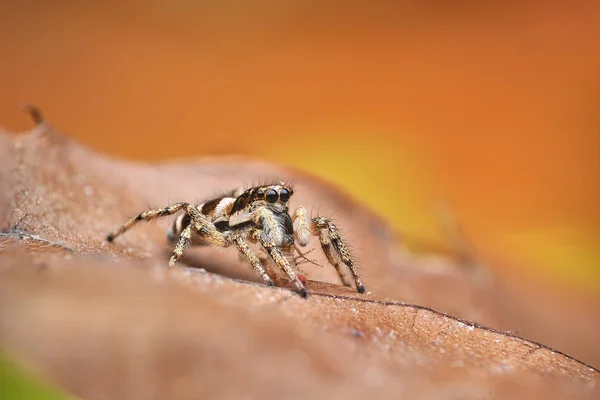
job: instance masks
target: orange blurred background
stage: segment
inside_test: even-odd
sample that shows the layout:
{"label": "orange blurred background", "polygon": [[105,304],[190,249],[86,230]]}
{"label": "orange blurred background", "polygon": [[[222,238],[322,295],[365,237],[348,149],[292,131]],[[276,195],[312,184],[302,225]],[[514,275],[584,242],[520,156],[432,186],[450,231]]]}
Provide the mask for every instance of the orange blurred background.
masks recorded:
{"label": "orange blurred background", "polygon": [[448,247],[440,225],[439,205],[448,205],[475,247],[493,265],[511,265],[542,281],[600,293],[600,3],[491,3],[463,2],[451,5],[441,2],[266,1],[256,2],[128,1],[99,3],[23,1],[3,4],[0,20],[0,125],[11,130],[27,130],[32,122],[17,109],[20,101],[38,105],[52,125],[100,151],[131,159],[158,160],[214,154],[236,153],[266,158],[317,174],[337,184],[390,221],[414,249]]}

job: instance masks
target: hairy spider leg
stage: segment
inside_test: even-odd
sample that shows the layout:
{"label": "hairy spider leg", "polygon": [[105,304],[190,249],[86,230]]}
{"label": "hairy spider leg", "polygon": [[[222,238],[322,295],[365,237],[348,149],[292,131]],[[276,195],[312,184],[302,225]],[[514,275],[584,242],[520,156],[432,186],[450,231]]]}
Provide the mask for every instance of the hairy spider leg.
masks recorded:
{"label": "hairy spider leg", "polygon": [[241,235],[235,235],[233,241],[237,248],[243,256],[253,267],[257,275],[261,277],[265,282],[269,286],[274,286],[274,282],[272,280],[268,275],[262,265],[261,261],[251,249]]}
{"label": "hairy spider leg", "polygon": [[322,249],[328,260],[336,269],[343,283],[347,285],[344,281],[344,276],[340,262],[340,260],[350,269],[358,292],[365,293],[365,288],[361,278],[346,246],[342,240],[337,226],[329,219],[324,217],[317,217],[312,219],[313,233],[319,236]]}
{"label": "hairy spider leg", "polygon": [[150,209],[137,215],[136,217],[132,218],[116,230],[108,234],[106,238],[107,241],[111,242],[117,237],[124,233],[137,223],[141,221],[149,221],[161,217],[171,215],[183,209],[188,209],[192,206],[188,203],[182,202],[178,202],[163,208]]}
{"label": "hairy spider leg", "polygon": [[172,256],[169,262],[169,266],[173,266],[179,260],[192,237],[194,233],[202,237],[207,244],[217,247],[229,247],[231,243],[230,235],[219,231],[216,227],[205,215],[200,212],[197,207],[191,206],[186,208],[186,212],[190,217],[190,223],[184,227],[180,235],[180,237],[176,245]]}
{"label": "hairy spider leg", "polygon": [[263,230],[257,229],[250,229],[250,235],[259,242],[261,246],[265,249],[275,264],[284,271],[296,287],[299,294],[306,299],[307,296],[307,291],[304,285],[300,280],[291,266],[288,261],[273,241]]}
{"label": "hairy spider leg", "polygon": [[117,237],[123,234],[137,223],[141,221],[149,221],[158,218],[170,215],[182,210],[190,217],[190,223],[185,227],[182,230],[172,256],[169,262],[169,266],[173,266],[181,257],[187,244],[191,238],[192,234],[194,230],[203,237],[208,243],[221,247],[227,247],[228,243],[227,237],[217,230],[215,226],[193,205],[183,202],[179,202],[166,207],[148,210],[139,214],[125,223],[112,233],[108,234],[106,239],[111,242]]}
{"label": "hairy spider leg", "polygon": [[252,252],[247,243],[241,235],[237,234],[231,239],[225,234],[217,229],[212,222],[207,219],[196,207],[188,203],[180,202],[164,208],[152,209],[139,214],[128,221],[112,233],[107,236],[107,240],[111,242],[118,236],[124,233],[139,221],[146,221],[165,216],[171,215],[181,210],[185,210],[185,213],[190,216],[190,221],[188,225],[184,227],[181,232],[172,255],[169,261],[169,266],[174,266],[176,262],[180,259],[194,232],[199,235],[210,245],[218,247],[229,247],[233,242],[242,255],[253,267],[255,271],[265,282],[269,286],[275,285],[262,266],[258,257]]}

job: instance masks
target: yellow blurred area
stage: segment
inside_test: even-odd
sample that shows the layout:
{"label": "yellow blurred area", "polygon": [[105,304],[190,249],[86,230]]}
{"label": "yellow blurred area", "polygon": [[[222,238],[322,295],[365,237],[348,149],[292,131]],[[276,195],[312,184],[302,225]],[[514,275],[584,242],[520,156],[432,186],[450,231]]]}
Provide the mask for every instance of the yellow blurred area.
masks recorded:
{"label": "yellow blurred area", "polygon": [[230,153],[259,156],[306,170],[337,184],[390,221],[412,243],[445,244],[435,207],[447,202],[469,238],[492,266],[497,260],[575,287],[600,290],[600,23],[600,2],[576,3],[463,2],[451,5],[440,2],[317,2],[313,1],[263,2],[141,2],[129,1],[100,3],[23,1],[4,5],[0,19],[0,92],[0,125],[13,130],[27,129],[31,123],[18,110],[19,101],[38,105],[53,125],[99,150],[122,157],[150,160]]}

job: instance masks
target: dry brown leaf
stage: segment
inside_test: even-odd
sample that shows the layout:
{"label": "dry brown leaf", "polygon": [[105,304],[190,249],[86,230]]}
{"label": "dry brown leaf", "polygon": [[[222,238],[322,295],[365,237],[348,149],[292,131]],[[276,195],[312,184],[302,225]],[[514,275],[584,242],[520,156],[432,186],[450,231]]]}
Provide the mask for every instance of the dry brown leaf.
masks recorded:
{"label": "dry brown leaf", "polygon": [[[82,147],[42,124],[27,134],[12,137],[0,135],[1,174],[0,223],[5,232],[0,238],[0,347],[82,398],[183,398],[243,396],[274,398],[291,397],[353,398],[358,396],[425,398],[562,398],[568,395],[593,397],[599,393],[600,371],[548,347],[423,307],[430,305],[465,319],[481,319],[487,324],[503,319],[495,301],[493,283],[445,258],[415,258],[397,246],[396,238],[380,219],[333,188],[309,176],[261,161],[233,158],[224,158],[149,166],[110,159]],[[292,205],[303,204],[326,215],[334,213],[361,262],[369,295],[360,295],[340,285],[334,269],[305,264],[301,265],[310,280],[308,301],[283,288],[268,288],[257,282],[250,268],[240,263],[234,251],[205,249],[189,251],[180,268],[164,269],[170,250],[164,234],[170,220],[137,228],[109,246],[104,240],[106,233],[142,209],[177,200],[200,200],[222,190],[270,176],[295,179],[297,188]],[[422,305],[405,304],[385,297],[407,300],[423,299]],[[309,255],[323,265],[327,263],[314,252]]]}

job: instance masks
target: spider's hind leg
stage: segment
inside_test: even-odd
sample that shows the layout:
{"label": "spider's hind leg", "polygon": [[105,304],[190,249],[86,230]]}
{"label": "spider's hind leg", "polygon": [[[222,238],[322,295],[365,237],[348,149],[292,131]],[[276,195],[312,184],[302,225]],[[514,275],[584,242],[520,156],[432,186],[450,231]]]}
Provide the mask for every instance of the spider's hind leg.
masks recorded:
{"label": "spider's hind leg", "polygon": [[179,202],[163,208],[150,209],[137,215],[136,217],[132,218],[124,224],[114,231],[108,234],[106,238],[107,241],[111,242],[117,237],[124,233],[137,223],[141,221],[149,221],[161,217],[171,215],[183,209],[193,207],[189,204],[184,202]]}
{"label": "spider's hind leg", "polygon": [[189,218],[189,223],[185,217],[182,221],[186,221],[187,225],[183,227],[172,256],[169,262],[169,266],[173,266],[179,259],[182,255],[185,248],[192,239],[193,234],[201,238],[204,245],[210,245],[223,248],[231,246],[232,240],[231,236],[222,232],[203,214],[195,206],[189,205],[186,208],[186,212],[185,216]]}
{"label": "spider's hind leg", "polygon": [[172,255],[169,261],[169,267],[172,267],[181,257],[191,237],[192,233],[192,224],[190,223],[185,227],[181,233],[180,237],[175,247]]}
{"label": "spider's hind leg", "polygon": [[163,208],[152,209],[141,213],[131,219],[114,231],[107,235],[107,239],[110,243],[117,237],[124,233],[137,223],[141,221],[148,221],[157,218],[174,214],[179,211],[184,210],[185,216],[183,225],[172,256],[169,262],[169,266],[173,266],[181,257],[193,234],[197,234],[203,238],[209,244],[220,247],[227,247],[230,243],[227,237],[216,228],[214,224],[193,205],[185,202],[179,202]]}
{"label": "spider's hind leg", "polygon": [[319,236],[321,246],[328,260],[336,269],[346,287],[350,285],[345,280],[340,261],[344,263],[351,271],[358,293],[365,293],[365,288],[361,278],[346,246],[342,240],[338,228],[330,219],[323,217],[317,217],[312,219],[313,232]]}

